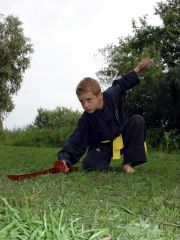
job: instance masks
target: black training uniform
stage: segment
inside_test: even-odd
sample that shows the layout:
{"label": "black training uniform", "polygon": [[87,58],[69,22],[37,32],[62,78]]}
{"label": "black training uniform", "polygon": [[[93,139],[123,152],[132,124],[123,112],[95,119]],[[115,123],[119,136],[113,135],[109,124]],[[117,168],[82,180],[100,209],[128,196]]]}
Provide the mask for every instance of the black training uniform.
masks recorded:
{"label": "black training uniform", "polygon": [[[113,81],[112,86],[103,92],[103,97],[104,103],[102,109],[97,109],[95,112],[91,113],[84,112],[79,120],[75,129],[59,152],[57,156],[59,160],[65,159],[68,164],[72,165],[78,162],[87,150],[87,154],[83,164],[84,169],[89,170],[108,170],[112,154],[112,140],[122,133],[124,145],[122,152],[124,156],[124,164],[130,163],[134,166],[143,163],[147,161],[144,147],[144,143],[146,135],[146,129],[143,117],[134,114],[128,121],[126,118],[123,111],[123,104],[125,100],[127,91],[139,83],[139,78],[135,71],[132,71],[127,74]],[[106,141],[108,143],[102,143],[102,141]],[[108,142],[105,140],[111,140]]]}

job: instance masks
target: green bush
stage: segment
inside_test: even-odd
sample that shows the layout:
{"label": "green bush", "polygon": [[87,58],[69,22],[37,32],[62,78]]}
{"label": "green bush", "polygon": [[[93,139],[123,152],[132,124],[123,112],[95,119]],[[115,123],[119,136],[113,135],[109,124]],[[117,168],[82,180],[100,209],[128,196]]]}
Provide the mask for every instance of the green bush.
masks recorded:
{"label": "green bush", "polygon": [[147,141],[149,146],[153,148],[161,149],[161,150],[169,152],[179,150],[180,148],[180,135],[177,130],[166,131],[162,128],[156,128],[154,129],[150,129],[148,130]]}
{"label": "green bush", "polygon": [[38,109],[38,113],[33,124],[29,125],[25,128],[21,129],[10,130],[4,129],[6,130],[0,129],[0,144],[10,145],[17,146],[24,146],[47,147],[62,147],[68,137],[75,127],[81,115],[81,113],[77,111],[73,111],[69,109],[62,107],[58,107],[54,110],[47,110],[42,108]]}
{"label": "green bush", "polygon": [[0,129],[0,144],[6,144],[7,142],[7,138],[8,136],[7,131],[6,131],[2,129]]}
{"label": "green bush", "polygon": [[38,114],[36,117],[33,125],[36,127],[43,129],[43,128],[48,129],[54,129],[69,126],[74,126],[76,125],[78,120],[80,117],[81,113],[77,111],[73,111],[70,109],[62,107],[58,107],[54,110],[47,110],[42,108],[38,109]]}
{"label": "green bush", "polygon": [[148,129],[147,139],[148,145],[152,147],[153,148],[158,148],[160,146],[163,136],[163,129],[159,128],[155,128],[153,129]]}
{"label": "green bush", "polygon": [[62,147],[62,146],[65,142],[68,136],[72,131],[72,127],[61,127],[63,128],[55,129],[40,129],[36,128],[26,129],[19,129],[11,131],[7,130],[4,130],[0,131],[0,142],[1,144],[17,146],[24,146],[45,147]]}
{"label": "green bush", "polygon": [[179,150],[180,148],[180,134],[176,134],[178,133],[174,130],[168,132],[166,131],[164,131],[164,133],[160,146],[161,150],[166,150],[164,151],[170,152],[175,150]]}
{"label": "green bush", "polygon": [[[57,147],[61,148],[69,136],[72,132],[75,126],[62,127],[58,129],[44,129],[36,128],[31,126],[23,129],[9,130],[0,130],[0,144],[16,146],[22,146],[45,147]],[[180,135],[175,130],[167,132],[163,129],[157,128],[148,130],[147,141],[148,147],[150,147],[158,149],[169,152],[179,150],[180,148]]]}

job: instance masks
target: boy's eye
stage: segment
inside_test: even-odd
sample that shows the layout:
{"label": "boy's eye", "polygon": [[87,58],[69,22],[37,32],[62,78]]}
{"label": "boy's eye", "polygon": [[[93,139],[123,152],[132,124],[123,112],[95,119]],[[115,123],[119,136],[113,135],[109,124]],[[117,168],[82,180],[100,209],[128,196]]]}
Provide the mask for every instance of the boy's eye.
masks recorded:
{"label": "boy's eye", "polygon": [[86,102],[91,102],[92,100],[92,98],[88,98],[84,100],[79,100],[82,105]]}

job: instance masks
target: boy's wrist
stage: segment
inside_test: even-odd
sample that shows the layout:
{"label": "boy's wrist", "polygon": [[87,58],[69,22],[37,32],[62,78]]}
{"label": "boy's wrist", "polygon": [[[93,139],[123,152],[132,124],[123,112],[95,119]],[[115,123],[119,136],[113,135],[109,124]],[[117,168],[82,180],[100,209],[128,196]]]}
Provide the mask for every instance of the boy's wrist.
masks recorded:
{"label": "boy's wrist", "polygon": [[153,61],[149,58],[146,58],[144,59],[140,62],[138,64],[133,70],[138,74],[142,72],[143,71],[145,71],[152,62]]}
{"label": "boy's wrist", "polygon": [[68,160],[64,159],[59,159],[59,161],[62,161],[67,167],[71,166],[71,164]]}
{"label": "boy's wrist", "polygon": [[139,74],[141,71],[138,65],[137,68],[136,66],[133,70],[137,73],[135,74]]}
{"label": "boy's wrist", "polygon": [[67,161],[64,159],[57,159],[62,162],[66,165],[67,165]]}
{"label": "boy's wrist", "polygon": [[69,168],[66,160],[61,160],[63,163],[65,168],[65,172],[69,172]]}

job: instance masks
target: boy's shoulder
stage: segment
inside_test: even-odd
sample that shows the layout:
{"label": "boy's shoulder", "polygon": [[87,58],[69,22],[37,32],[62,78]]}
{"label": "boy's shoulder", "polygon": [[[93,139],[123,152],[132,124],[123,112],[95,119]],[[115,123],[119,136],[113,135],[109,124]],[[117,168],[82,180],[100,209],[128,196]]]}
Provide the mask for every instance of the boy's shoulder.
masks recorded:
{"label": "boy's shoulder", "polygon": [[115,87],[110,86],[112,87],[107,88],[103,93],[103,97],[105,101],[109,101],[107,100],[111,101],[113,98],[115,90],[113,88]]}
{"label": "boy's shoulder", "polygon": [[95,113],[88,113],[84,111],[81,116],[79,120],[79,121],[84,122],[88,121],[89,119],[93,118],[94,114]]}

